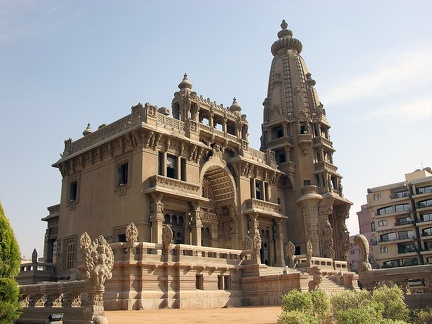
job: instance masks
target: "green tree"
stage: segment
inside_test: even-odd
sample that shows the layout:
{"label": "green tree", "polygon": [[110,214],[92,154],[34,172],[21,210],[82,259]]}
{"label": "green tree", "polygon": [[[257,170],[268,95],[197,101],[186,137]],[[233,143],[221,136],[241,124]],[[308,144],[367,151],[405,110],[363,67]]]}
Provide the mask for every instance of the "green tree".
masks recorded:
{"label": "green tree", "polygon": [[17,283],[14,279],[16,275],[18,275],[20,268],[20,251],[13,231],[8,220],[5,215],[2,205],[0,201],[0,323],[11,323],[19,317],[19,311],[20,307],[19,302],[19,287]]}
{"label": "green tree", "polygon": [[404,300],[404,293],[397,285],[391,288],[384,286],[374,290],[372,296],[372,301],[384,304],[384,308],[383,317],[387,319],[403,321],[407,321],[409,314],[409,310]]}

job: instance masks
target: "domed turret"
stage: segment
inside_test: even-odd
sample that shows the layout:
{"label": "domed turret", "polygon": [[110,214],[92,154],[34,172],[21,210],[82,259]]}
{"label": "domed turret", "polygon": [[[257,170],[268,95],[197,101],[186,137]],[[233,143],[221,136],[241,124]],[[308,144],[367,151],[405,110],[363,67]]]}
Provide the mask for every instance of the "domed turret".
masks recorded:
{"label": "domed turret", "polygon": [[283,54],[286,50],[290,49],[295,50],[297,54],[300,54],[302,50],[302,44],[299,40],[292,37],[293,36],[293,32],[291,30],[287,29],[288,25],[285,21],[286,20],[283,20],[281,26],[282,30],[278,32],[278,34],[277,35],[279,39],[273,43],[272,48],[271,46],[271,51],[274,56],[279,53],[279,54]]}
{"label": "domed turret", "polygon": [[234,96],[233,102],[229,109],[230,111],[234,113],[238,112],[239,113],[241,112],[241,108],[239,104],[237,102],[235,97]]}
{"label": "domed turret", "polygon": [[92,133],[92,130],[90,126],[90,124],[89,122],[86,128],[83,132],[83,134],[82,132],[83,136],[86,136]]}
{"label": "domed turret", "polygon": [[178,86],[178,87],[180,90],[185,89],[192,89],[192,84],[188,79],[187,75],[185,72],[184,77],[182,81]]}

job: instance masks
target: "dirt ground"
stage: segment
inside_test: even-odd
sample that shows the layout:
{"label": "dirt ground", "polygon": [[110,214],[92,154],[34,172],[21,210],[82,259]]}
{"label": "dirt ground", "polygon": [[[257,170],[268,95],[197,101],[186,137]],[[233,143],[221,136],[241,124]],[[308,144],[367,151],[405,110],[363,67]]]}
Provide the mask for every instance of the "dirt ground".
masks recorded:
{"label": "dirt ground", "polygon": [[123,311],[106,311],[105,314],[109,324],[135,324],[148,323],[171,324],[210,323],[226,324],[236,322],[243,324],[275,324],[281,312],[280,306],[264,306],[262,307],[239,307],[208,309],[169,309],[147,310]]}

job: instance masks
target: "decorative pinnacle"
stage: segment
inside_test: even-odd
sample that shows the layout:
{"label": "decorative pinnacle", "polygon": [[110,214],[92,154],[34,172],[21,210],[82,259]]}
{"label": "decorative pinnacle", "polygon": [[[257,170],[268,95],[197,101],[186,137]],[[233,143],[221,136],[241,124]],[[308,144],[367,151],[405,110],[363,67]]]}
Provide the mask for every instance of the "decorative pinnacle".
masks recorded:
{"label": "decorative pinnacle", "polygon": [[191,83],[188,79],[186,72],[182,81],[179,85],[178,84],[179,89],[185,89],[183,88],[189,89],[193,88]]}
{"label": "decorative pinnacle", "polygon": [[288,25],[285,20],[283,20],[280,26],[281,26],[282,29],[285,30],[287,29]]}

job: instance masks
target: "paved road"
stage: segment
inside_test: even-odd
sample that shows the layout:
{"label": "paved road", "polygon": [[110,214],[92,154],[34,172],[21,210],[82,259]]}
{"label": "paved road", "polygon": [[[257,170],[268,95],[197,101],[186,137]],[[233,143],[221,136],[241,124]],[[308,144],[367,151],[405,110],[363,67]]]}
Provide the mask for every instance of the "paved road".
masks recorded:
{"label": "paved road", "polygon": [[240,307],[209,309],[169,309],[147,310],[125,311],[106,311],[105,315],[108,320],[109,324],[138,324],[147,323],[170,324],[191,324],[195,323],[206,324],[214,323],[221,324],[226,324],[236,322],[240,324],[275,324],[281,312],[280,306],[266,306],[261,307]]}

